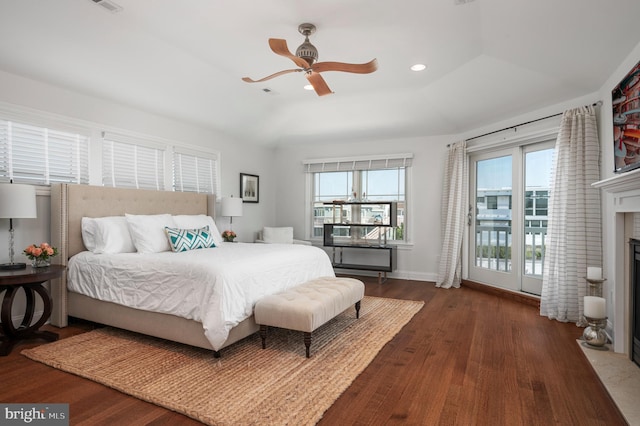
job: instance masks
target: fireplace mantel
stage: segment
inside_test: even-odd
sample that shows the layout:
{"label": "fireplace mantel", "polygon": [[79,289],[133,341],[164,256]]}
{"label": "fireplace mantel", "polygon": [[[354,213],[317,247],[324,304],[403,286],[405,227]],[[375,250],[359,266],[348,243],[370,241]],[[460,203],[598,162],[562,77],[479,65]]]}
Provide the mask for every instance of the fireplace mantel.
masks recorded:
{"label": "fireplace mantel", "polygon": [[615,194],[635,190],[640,190],[640,168],[635,170],[599,181],[592,184],[593,187],[598,188],[610,193]]}

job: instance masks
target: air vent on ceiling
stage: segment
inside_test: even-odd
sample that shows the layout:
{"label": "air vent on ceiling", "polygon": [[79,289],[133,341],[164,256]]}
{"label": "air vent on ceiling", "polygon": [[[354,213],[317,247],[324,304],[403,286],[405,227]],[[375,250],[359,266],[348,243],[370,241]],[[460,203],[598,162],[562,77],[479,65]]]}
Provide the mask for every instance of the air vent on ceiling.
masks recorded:
{"label": "air vent on ceiling", "polygon": [[117,13],[123,10],[123,8],[119,5],[110,0],[91,0],[95,3],[102,7],[106,10],[112,13]]}

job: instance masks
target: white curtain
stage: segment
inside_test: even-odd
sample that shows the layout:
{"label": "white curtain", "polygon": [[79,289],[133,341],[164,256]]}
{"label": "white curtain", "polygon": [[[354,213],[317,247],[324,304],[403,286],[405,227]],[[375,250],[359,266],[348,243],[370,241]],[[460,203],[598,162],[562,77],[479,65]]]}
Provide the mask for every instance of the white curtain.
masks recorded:
{"label": "white curtain", "polygon": [[575,322],[579,325],[583,325],[583,298],[586,292],[586,274],[587,266],[601,266],[602,260],[600,191],[590,185],[600,177],[599,166],[600,148],[597,133],[596,115],[594,106],[589,106],[566,111],[563,115],[560,130],[557,138],[548,214],[548,228],[540,309],[540,315],[563,322]]}
{"label": "white curtain", "polygon": [[466,141],[461,141],[450,145],[445,170],[441,204],[441,225],[442,245],[438,276],[436,286],[443,288],[460,287],[462,267],[462,246],[468,211],[467,203],[468,181],[468,164],[466,152]]}

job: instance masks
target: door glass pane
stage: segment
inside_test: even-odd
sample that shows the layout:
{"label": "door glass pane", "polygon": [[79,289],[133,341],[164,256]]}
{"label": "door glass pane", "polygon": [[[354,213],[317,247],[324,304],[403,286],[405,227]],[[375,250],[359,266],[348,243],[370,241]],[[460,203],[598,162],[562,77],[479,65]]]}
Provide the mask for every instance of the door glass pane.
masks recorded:
{"label": "door glass pane", "polygon": [[511,230],[512,212],[512,156],[501,157],[478,161],[476,169],[476,228],[475,251],[476,255],[475,266],[482,268],[507,272],[511,271],[511,252],[512,234]]}
{"label": "door glass pane", "polygon": [[525,232],[524,245],[524,275],[541,277],[543,273],[543,268],[547,227],[548,204],[550,185],[550,178],[553,162],[554,148],[531,152],[525,154],[525,191],[524,228]]}

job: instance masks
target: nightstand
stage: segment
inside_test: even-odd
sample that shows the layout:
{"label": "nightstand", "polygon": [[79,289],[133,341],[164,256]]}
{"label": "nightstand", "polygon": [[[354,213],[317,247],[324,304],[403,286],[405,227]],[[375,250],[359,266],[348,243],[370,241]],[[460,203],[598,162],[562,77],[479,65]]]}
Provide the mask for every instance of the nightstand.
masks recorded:
{"label": "nightstand", "polygon": [[[30,266],[20,270],[0,271],[0,293],[4,292],[0,314],[2,335],[0,335],[0,356],[7,356],[16,344],[21,341],[33,339],[43,339],[47,341],[54,341],[58,339],[58,334],[51,332],[38,330],[50,318],[52,307],[52,300],[47,288],[42,285],[49,280],[60,278],[67,267],[59,265],[52,265],[44,268],[34,268]],[[20,289],[24,291],[26,298],[25,310],[20,325],[15,328],[12,318],[12,310],[15,297]],[[32,324],[36,305],[36,292],[43,301],[43,311],[41,316],[36,322]]]}

